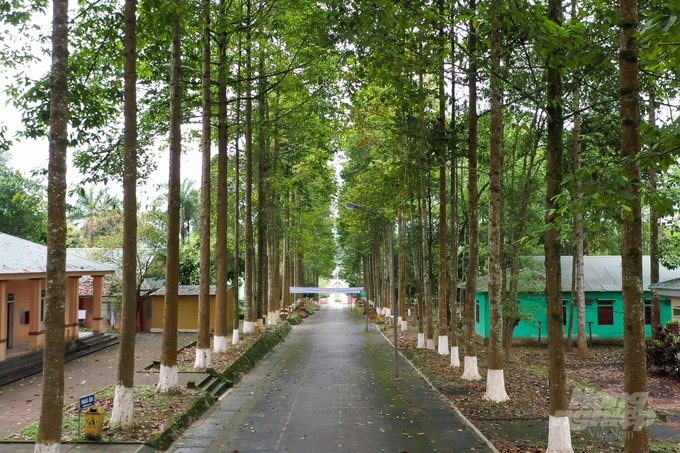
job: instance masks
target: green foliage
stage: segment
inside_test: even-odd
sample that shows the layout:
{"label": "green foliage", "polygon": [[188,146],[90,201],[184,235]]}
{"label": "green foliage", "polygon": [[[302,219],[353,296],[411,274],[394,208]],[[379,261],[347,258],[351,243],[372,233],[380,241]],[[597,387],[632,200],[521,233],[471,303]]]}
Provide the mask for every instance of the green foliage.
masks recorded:
{"label": "green foliage", "polygon": [[8,167],[4,160],[4,153],[0,152],[0,232],[16,236],[36,242],[45,243],[47,238],[46,219],[45,188],[40,182],[25,177],[18,171]]}

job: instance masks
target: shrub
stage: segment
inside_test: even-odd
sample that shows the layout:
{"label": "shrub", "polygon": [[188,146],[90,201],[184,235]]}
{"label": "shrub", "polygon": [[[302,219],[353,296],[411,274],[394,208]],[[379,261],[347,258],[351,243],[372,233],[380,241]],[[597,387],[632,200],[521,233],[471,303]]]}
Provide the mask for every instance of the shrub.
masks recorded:
{"label": "shrub", "polygon": [[669,323],[661,332],[657,337],[647,344],[647,363],[648,371],[670,376],[680,381],[680,333],[677,328],[678,324]]}

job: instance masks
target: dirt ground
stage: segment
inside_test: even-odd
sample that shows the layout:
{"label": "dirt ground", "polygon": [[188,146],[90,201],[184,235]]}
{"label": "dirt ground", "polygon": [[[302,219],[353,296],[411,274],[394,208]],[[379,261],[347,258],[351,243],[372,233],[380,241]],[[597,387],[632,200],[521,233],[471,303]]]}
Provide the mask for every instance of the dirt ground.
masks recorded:
{"label": "dirt ground", "polygon": [[[505,364],[505,384],[510,400],[505,403],[494,403],[482,399],[486,388],[487,348],[480,345],[478,351],[478,365],[482,380],[473,382],[460,380],[464,369],[450,367],[450,356],[442,356],[435,350],[417,349],[417,329],[411,327],[408,331],[399,333],[399,347],[414,351],[425,367],[424,371],[446,398],[453,402],[502,452],[544,452],[547,439],[547,423],[549,403],[548,380],[548,351],[546,347],[513,347],[512,360]],[[570,407],[577,414],[585,410],[598,409],[596,429],[575,430],[572,420],[572,437],[575,451],[592,453],[622,451],[622,430],[617,426],[623,417],[623,347],[593,347],[588,358],[579,360],[575,352],[567,353],[566,362]],[[650,428],[652,436],[652,451],[667,452],[680,452],[680,382],[661,376],[651,375],[649,379],[650,395],[648,408],[656,418]],[[460,343],[460,359],[463,363],[463,347]]]}

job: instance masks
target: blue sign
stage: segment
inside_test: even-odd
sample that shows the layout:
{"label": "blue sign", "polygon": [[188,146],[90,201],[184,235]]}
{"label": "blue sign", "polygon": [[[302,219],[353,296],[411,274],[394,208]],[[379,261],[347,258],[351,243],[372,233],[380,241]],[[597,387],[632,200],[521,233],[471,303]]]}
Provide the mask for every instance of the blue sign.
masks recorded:
{"label": "blue sign", "polygon": [[87,395],[80,397],[80,409],[83,409],[94,405],[95,401],[95,394],[89,394],[91,395]]}

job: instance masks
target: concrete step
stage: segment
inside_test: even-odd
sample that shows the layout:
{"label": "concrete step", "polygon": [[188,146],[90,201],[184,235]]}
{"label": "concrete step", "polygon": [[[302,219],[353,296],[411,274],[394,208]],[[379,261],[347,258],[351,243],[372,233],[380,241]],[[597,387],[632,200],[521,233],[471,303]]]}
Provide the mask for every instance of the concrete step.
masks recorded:
{"label": "concrete step", "polygon": [[[38,373],[42,372],[43,364],[43,350],[37,350],[23,355],[10,358],[0,362],[0,386],[13,382]],[[104,333],[99,333],[86,338],[82,340],[77,340],[70,345],[70,350],[65,353],[65,361],[68,362],[119,343],[119,337]]]}

